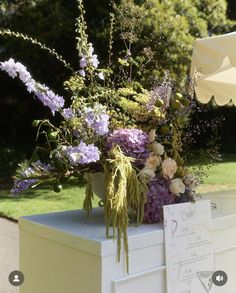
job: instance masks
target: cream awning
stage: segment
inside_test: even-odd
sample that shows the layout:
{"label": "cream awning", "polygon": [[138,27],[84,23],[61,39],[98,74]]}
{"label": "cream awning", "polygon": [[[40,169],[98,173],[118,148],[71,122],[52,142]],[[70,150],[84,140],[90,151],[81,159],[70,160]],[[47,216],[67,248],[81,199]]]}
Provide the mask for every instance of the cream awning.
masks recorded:
{"label": "cream awning", "polygon": [[232,100],[233,103],[236,107],[236,32],[228,34],[206,38],[196,40],[194,44],[193,51],[191,69],[191,76],[194,81],[194,86],[197,98],[201,103],[208,103],[214,95],[215,103],[221,106],[227,104]]}

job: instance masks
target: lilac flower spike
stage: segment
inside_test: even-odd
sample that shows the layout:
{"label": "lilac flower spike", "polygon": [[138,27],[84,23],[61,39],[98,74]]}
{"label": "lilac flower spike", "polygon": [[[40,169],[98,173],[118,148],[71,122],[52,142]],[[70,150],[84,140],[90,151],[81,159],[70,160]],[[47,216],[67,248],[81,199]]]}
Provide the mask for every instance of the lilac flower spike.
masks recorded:
{"label": "lilac flower spike", "polygon": [[81,68],[85,68],[87,65],[87,60],[85,55],[84,54],[81,58],[80,62],[80,66]]}
{"label": "lilac flower spike", "polygon": [[[1,62],[0,65],[1,70],[6,71],[10,77],[15,78],[17,75],[18,67],[16,62],[15,64],[15,62],[11,57],[9,60],[5,62]],[[30,76],[29,76],[30,78],[32,77]]]}
{"label": "lilac flower spike", "polygon": [[94,54],[93,56],[92,54],[91,60],[92,66],[96,68],[97,68],[100,62],[99,62],[96,54]]}
{"label": "lilac flower spike", "polygon": [[85,71],[82,69],[78,71],[80,76],[85,77],[86,75]]}
{"label": "lilac flower spike", "polygon": [[95,133],[102,136],[108,133],[109,129],[108,130],[109,122],[109,118],[110,118],[108,114],[106,114],[106,108],[100,104],[98,103],[96,103],[94,107],[95,108],[87,107],[85,109],[85,114],[86,114],[85,118],[85,122],[86,122],[88,127],[93,129]]}
{"label": "lilac flower spike", "polygon": [[63,109],[62,113],[63,117],[67,120],[72,119],[74,116],[75,118],[75,115],[72,109],[70,108],[66,108],[64,109]]}
{"label": "lilac flower spike", "polygon": [[64,100],[62,96],[57,95],[46,86],[36,82],[32,77],[25,66],[19,62],[15,62],[14,59],[10,58],[9,60],[4,62],[0,62],[0,69],[3,71],[7,72],[10,77],[14,78],[18,76],[20,80],[24,83],[29,93],[34,93],[39,100],[46,106],[50,108],[54,116],[55,112],[55,111],[59,111],[64,105]]}
{"label": "lilac flower spike", "polygon": [[54,116],[55,112],[63,108],[64,104],[64,100],[61,96],[57,95],[47,87],[45,85],[44,87],[44,91],[40,92],[42,91],[35,92],[35,94],[40,101],[46,106],[50,108]]}
{"label": "lilac flower spike", "polygon": [[14,182],[14,186],[10,191],[12,195],[16,196],[21,192],[26,190],[31,186],[40,180],[36,179],[27,179],[23,180],[19,179],[16,179]]}
{"label": "lilac flower spike", "polygon": [[148,111],[152,111],[154,108],[157,99],[161,99],[164,103],[162,110],[164,110],[168,108],[172,89],[171,84],[168,82],[166,82],[161,85],[157,86],[156,86],[152,89],[150,99],[147,105],[147,107]]}
{"label": "lilac flower spike", "polygon": [[14,180],[14,185],[10,191],[14,196],[16,196],[21,192],[26,190],[33,185],[39,181],[39,179],[33,178],[31,178],[35,176],[39,173],[38,172],[37,168],[39,168],[41,172],[48,172],[54,168],[49,164],[45,164],[38,160],[31,166],[30,166],[24,170],[21,171],[20,174],[21,177]]}
{"label": "lilac flower spike", "polygon": [[98,148],[92,144],[90,144],[86,145],[84,142],[80,142],[80,143],[78,146],[74,147],[70,146],[68,147],[64,150],[66,155],[72,166],[75,166],[79,164],[87,164],[98,161],[100,157]]}
{"label": "lilac flower spike", "polygon": [[89,42],[88,54],[80,54],[81,58],[79,64],[80,62],[80,67],[79,74],[83,77],[85,77],[85,68],[90,64],[95,68],[97,68],[100,62],[99,62],[96,54],[93,54],[94,50],[93,45],[90,43]]}

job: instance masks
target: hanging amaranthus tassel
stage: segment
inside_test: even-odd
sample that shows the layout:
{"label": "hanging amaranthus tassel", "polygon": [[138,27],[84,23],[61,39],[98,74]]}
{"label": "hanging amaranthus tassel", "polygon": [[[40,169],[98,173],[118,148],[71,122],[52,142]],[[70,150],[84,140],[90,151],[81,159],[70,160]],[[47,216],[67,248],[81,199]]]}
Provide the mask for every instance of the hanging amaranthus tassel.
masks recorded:
{"label": "hanging amaranthus tassel", "polygon": [[85,194],[85,198],[83,204],[83,208],[87,215],[88,216],[89,216],[92,210],[92,201],[94,197],[93,191],[92,188],[90,175],[87,173],[86,172],[85,178],[87,182]]}
{"label": "hanging amaranthus tassel", "polygon": [[109,158],[105,166],[106,184],[105,218],[106,224],[106,231],[107,237],[110,237],[109,231],[110,224],[113,229],[113,238],[117,237],[118,251],[118,261],[120,261],[121,245],[121,239],[123,238],[126,257],[127,273],[129,270],[128,243],[127,229],[129,225],[129,212],[138,225],[142,223],[144,211],[144,206],[146,199],[146,194],[148,190],[147,186],[139,181],[136,171],[133,168],[131,163],[136,159],[125,156],[119,146],[115,146],[109,153]]}

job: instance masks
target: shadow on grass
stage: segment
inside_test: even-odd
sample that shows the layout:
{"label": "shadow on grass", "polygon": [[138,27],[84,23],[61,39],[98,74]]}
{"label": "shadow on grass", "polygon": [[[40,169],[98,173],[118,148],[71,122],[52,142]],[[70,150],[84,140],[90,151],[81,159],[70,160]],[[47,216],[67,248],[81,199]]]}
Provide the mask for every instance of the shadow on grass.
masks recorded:
{"label": "shadow on grass", "polygon": [[53,187],[52,185],[43,185],[39,186],[34,189],[30,189],[19,194],[19,196],[15,197],[10,193],[10,189],[13,187],[8,183],[10,182],[0,184],[0,200],[9,201],[22,201],[27,200],[33,198],[47,199],[54,200],[63,200],[67,198],[69,190],[73,189],[73,194],[78,187],[78,194],[84,193],[83,192],[84,186],[79,185],[77,180],[78,179],[74,178],[67,181],[67,182],[63,184],[63,190],[59,193],[54,192]]}
{"label": "shadow on grass", "polygon": [[53,191],[45,193],[42,193],[36,191],[36,190],[34,191],[30,191],[23,193],[16,197],[12,196],[10,193],[5,195],[0,195],[0,200],[11,201],[22,201],[31,199],[36,198],[46,199],[55,200],[53,199],[59,200],[63,200],[67,198],[68,197],[61,194],[55,193]]}
{"label": "shadow on grass", "polygon": [[[86,183],[82,184],[80,182],[79,183],[77,178],[74,177],[62,182],[63,187],[66,189],[72,188],[75,187],[83,187],[87,184]],[[3,189],[11,189],[13,185],[13,180],[11,180],[8,178],[2,181],[0,177],[0,190]],[[46,185],[40,185],[40,189],[48,189],[48,188],[53,185],[44,184]]]}

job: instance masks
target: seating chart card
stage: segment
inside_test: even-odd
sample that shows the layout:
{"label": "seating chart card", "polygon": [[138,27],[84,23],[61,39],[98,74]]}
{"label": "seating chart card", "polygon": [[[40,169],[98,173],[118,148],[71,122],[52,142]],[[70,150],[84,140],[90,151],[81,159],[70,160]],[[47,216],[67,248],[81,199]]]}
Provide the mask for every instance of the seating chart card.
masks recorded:
{"label": "seating chart card", "polygon": [[214,269],[214,254],[212,240],[211,204],[209,200],[202,200],[195,203],[184,203],[164,206],[165,251],[166,253],[167,279],[167,293],[200,293],[213,292],[214,286],[212,286],[212,276]]}

